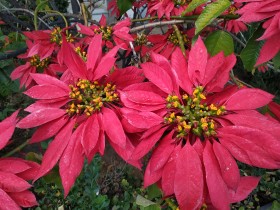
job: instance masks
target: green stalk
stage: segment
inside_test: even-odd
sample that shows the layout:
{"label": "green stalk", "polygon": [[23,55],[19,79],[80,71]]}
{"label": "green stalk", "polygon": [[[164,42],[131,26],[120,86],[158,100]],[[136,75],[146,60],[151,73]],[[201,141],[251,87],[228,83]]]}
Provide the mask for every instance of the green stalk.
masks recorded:
{"label": "green stalk", "polygon": [[186,56],[185,53],[186,50],[185,49],[183,39],[181,34],[177,26],[178,25],[173,25],[173,27],[175,31],[176,35],[178,39],[180,48],[184,56]]}
{"label": "green stalk", "polygon": [[52,10],[45,10],[44,12],[54,13],[60,15],[63,19],[65,23],[65,26],[68,27],[68,23],[66,18],[63,14],[58,11]]}
{"label": "green stalk", "polygon": [[29,139],[14,149],[3,156],[4,157],[9,157],[18,152],[22,149],[29,143]]}
{"label": "green stalk", "polygon": [[38,5],[35,9],[34,14],[34,24],[35,30],[38,30],[38,13],[41,8],[44,4],[48,3],[48,0],[44,1],[39,4]]}

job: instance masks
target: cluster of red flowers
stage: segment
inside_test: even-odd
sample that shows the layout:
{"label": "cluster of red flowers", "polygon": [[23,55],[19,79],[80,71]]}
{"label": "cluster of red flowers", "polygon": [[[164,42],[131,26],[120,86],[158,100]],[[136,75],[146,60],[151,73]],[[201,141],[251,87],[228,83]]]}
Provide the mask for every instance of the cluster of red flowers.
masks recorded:
{"label": "cluster of red flowers", "polygon": [[[260,114],[256,109],[268,105],[279,121],[279,106],[272,101],[274,96],[259,89],[242,87],[229,83],[229,74],[236,61],[234,54],[226,56],[221,52],[211,58],[200,36],[191,48],[191,41],[194,35],[194,29],[178,28],[186,52],[181,51],[177,30],[169,27],[165,34],[130,34],[131,20],[127,18],[112,26],[107,25],[104,15],[98,25],[85,26],[78,23],[78,30],[84,37],[71,35],[71,28],[26,32],[28,52],[20,57],[26,60],[26,64],[17,67],[11,75],[12,79],[20,79],[20,85],[26,87],[25,94],[36,101],[24,110],[30,113],[18,122],[16,118],[18,111],[0,123],[0,150],[6,145],[16,127],[23,129],[38,127],[31,139],[30,144],[53,138],[44,155],[40,166],[35,163],[18,159],[0,159],[0,203],[8,202],[12,209],[37,205],[34,195],[27,190],[30,186],[25,180],[36,180],[46,175],[57,163],[66,197],[81,171],[86,158],[90,162],[96,153],[103,155],[106,141],[127,162],[141,169],[141,158],[151,151],[151,157],[145,170],[144,185],[158,184],[165,196],[175,196],[181,209],[198,209],[205,204],[210,209],[229,209],[230,204],[245,199],[259,182],[259,177],[241,176],[235,160],[257,167],[272,169],[280,168],[280,123],[272,117]],[[267,39],[257,65],[270,59],[280,50],[276,49],[268,56],[265,50],[269,44],[276,37],[279,24],[275,22],[280,13],[275,9],[263,12],[263,8],[267,8],[266,4],[280,5],[277,0],[246,0],[247,6],[238,3],[246,1],[236,0],[237,4],[232,5],[224,14],[234,14],[240,6],[241,20],[233,20],[227,23],[227,27],[236,33],[247,28],[241,21],[249,22],[269,19],[263,25],[266,31],[261,39]],[[191,1],[179,1],[169,0],[157,1],[148,1],[136,1],[134,6],[148,5],[148,14],[168,19],[174,15],[180,15]],[[141,63],[141,68],[133,67],[119,68],[116,63],[119,49],[131,52],[130,45],[133,41],[135,46],[134,50],[149,61]],[[205,5],[201,6],[187,16],[200,13]],[[110,7],[116,13],[115,1],[111,1]],[[247,11],[254,12],[255,16],[247,15]],[[15,166],[8,168],[8,164]]]}

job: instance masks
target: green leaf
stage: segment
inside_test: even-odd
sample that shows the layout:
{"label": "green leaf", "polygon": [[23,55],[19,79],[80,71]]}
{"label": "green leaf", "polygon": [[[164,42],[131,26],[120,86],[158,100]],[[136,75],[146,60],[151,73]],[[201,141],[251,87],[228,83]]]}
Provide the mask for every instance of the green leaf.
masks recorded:
{"label": "green leaf", "polygon": [[121,15],[122,15],[131,8],[132,8],[132,0],[117,0],[117,5],[121,13]]}
{"label": "green leaf", "polygon": [[256,41],[256,39],[260,37],[263,33],[263,31],[262,27],[259,27],[253,34],[248,41],[246,47],[241,51],[240,56],[241,59],[243,63],[245,69],[251,72],[254,70],[254,66],[256,62],[259,55],[260,50],[263,45],[264,42],[262,41]]}
{"label": "green leaf", "polygon": [[155,204],[157,204],[147,199],[140,195],[137,195],[136,200],[136,204],[143,207],[147,207]]}
{"label": "green leaf", "polygon": [[150,186],[147,188],[147,194],[149,199],[153,199],[157,197],[161,197],[162,196],[162,192],[161,191],[157,186],[158,185],[154,184]]}
{"label": "green leaf", "polygon": [[278,53],[273,59],[273,63],[276,69],[280,67],[280,52],[278,52]]}
{"label": "green leaf", "polygon": [[207,2],[209,0],[192,0],[189,4],[187,8],[182,12],[181,16],[185,16],[187,13],[191,12],[195,9],[202,4]]}
{"label": "green leaf", "polygon": [[221,51],[224,51],[224,54],[227,56],[233,53],[234,49],[234,45],[233,38],[226,32],[221,30],[217,30],[209,35],[206,39],[205,42],[205,44],[209,53],[213,56],[217,54]]}
{"label": "green leaf", "polygon": [[279,210],[280,208],[280,203],[276,200],[274,201],[273,202],[271,208],[268,210]]}
{"label": "green leaf", "polygon": [[196,29],[195,34],[198,34],[202,29],[208,25],[216,18],[224,12],[231,4],[232,3],[228,0],[218,0],[214,2],[206,6],[206,7],[200,15],[195,23]]}

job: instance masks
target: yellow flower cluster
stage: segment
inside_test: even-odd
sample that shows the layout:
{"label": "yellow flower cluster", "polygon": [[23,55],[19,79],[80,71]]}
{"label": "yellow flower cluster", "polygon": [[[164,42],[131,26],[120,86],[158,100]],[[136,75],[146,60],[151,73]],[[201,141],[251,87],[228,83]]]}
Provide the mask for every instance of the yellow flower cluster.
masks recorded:
{"label": "yellow flower cluster", "polygon": [[31,57],[30,60],[29,59],[31,65],[36,67],[38,69],[43,69],[47,67],[49,63],[50,59],[51,58],[46,58],[42,60],[40,60],[40,56],[39,55],[35,55]]}
{"label": "yellow flower cluster", "polygon": [[105,40],[110,40],[112,35],[112,28],[111,26],[107,26],[103,27],[105,26],[101,26],[98,28],[94,29],[94,33],[97,34],[103,33],[102,34],[102,39]]}

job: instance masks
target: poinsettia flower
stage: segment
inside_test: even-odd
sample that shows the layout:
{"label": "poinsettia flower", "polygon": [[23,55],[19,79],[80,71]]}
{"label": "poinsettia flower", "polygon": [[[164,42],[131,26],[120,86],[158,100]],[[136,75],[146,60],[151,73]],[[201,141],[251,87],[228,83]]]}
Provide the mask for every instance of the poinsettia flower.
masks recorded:
{"label": "poinsettia flower", "polygon": [[[117,18],[121,16],[121,12],[118,7],[117,2],[117,0],[112,0],[108,2],[107,10],[109,11],[111,15],[116,16]],[[142,7],[145,3],[146,5],[146,0],[134,0],[132,4],[133,4],[133,7],[130,9],[138,8]],[[124,15],[127,16],[128,16],[126,12]]]}
{"label": "poinsettia flower", "polygon": [[79,32],[88,36],[85,38],[86,42],[90,42],[92,38],[98,34],[102,34],[102,45],[105,46],[110,49],[114,47],[115,46],[119,46],[124,49],[128,49],[128,43],[129,41],[133,41],[133,37],[129,34],[129,28],[131,24],[129,17],[124,20],[120,21],[112,27],[112,26],[107,25],[107,20],[106,18],[103,14],[99,22],[100,26],[96,25],[92,25],[89,27],[79,24],[78,25],[80,28]]}
{"label": "poinsettia flower", "polygon": [[123,159],[139,168],[139,162],[129,160],[134,146],[126,135],[119,119],[119,107],[121,104],[118,91],[128,85],[143,81],[142,71],[134,67],[130,67],[125,69],[120,70],[116,69],[113,73],[109,72],[113,69],[116,60],[115,56],[119,48],[115,47],[103,57],[102,53],[102,35],[96,35],[92,40],[89,46],[86,57],[86,62],[68,45],[63,45],[69,50],[65,50],[65,57],[68,69],[73,75],[67,80],[59,80],[44,74],[33,74],[31,75],[37,84],[24,93],[37,101],[25,110],[31,113],[16,125],[20,128],[40,127],[35,132],[31,139],[31,143],[38,142],[54,136],[53,140],[49,145],[43,157],[41,168],[35,179],[36,180],[50,171],[55,165],[59,161],[60,174],[66,197],[71,187],[80,173],[84,163],[84,157],[85,155],[89,162],[98,151],[102,156],[105,148],[105,135],[110,143],[110,144]]}
{"label": "poinsettia flower", "polygon": [[[239,20],[227,20],[225,25],[227,30],[236,34],[240,32],[242,32],[247,31],[247,27],[245,23]],[[232,3],[232,5],[222,14],[227,15],[237,15],[236,11],[240,8],[241,8],[242,4],[240,3]]]}
{"label": "poinsettia flower", "polygon": [[[174,29],[169,29],[165,34],[161,35],[156,34],[154,35],[148,35],[147,39],[148,39],[151,44],[153,45],[150,50],[156,53],[158,53],[162,55],[168,59],[170,58],[175,49],[180,48],[179,45],[179,40]],[[187,54],[191,45],[191,40],[194,35],[194,28],[186,31],[180,31],[184,45],[186,50],[185,54]]]}
{"label": "poinsettia flower", "polygon": [[280,2],[277,0],[265,0],[261,1],[257,0],[235,0],[235,2],[242,3],[248,3],[243,7],[237,11],[242,16],[238,20],[249,23],[254,22],[266,20],[262,25],[265,30],[264,34],[257,40],[264,40],[265,42],[261,49],[256,65],[257,66],[266,62],[272,59],[280,50],[280,45],[278,40],[280,31],[279,21],[280,15]]}
{"label": "poinsettia flower", "polygon": [[11,138],[13,134],[18,120],[17,117],[19,110],[18,110],[13,113],[13,114],[2,121],[0,123],[0,150],[4,148],[7,144],[8,142]]}
{"label": "poinsettia flower", "polygon": [[121,98],[125,105],[138,111],[132,112],[123,112],[124,121],[131,132],[137,132],[141,129],[146,129],[132,156],[136,160],[141,158],[154,148],[153,152],[145,171],[144,182],[145,187],[157,182],[162,189],[165,196],[175,195],[181,209],[199,209],[204,203],[208,206],[212,205],[215,209],[229,209],[231,203],[245,199],[258,183],[259,177],[241,177],[235,159],[250,165],[264,168],[275,169],[280,167],[279,143],[280,125],[254,110],[271,102],[273,95],[261,90],[252,88],[239,88],[234,85],[228,85],[229,73],[237,60],[233,54],[225,57],[223,52],[209,58],[205,45],[200,37],[191,49],[187,62],[180,49],[176,49],[172,55],[170,64],[167,59],[160,55],[156,54],[151,55],[152,62],[142,64],[144,74],[149,81],[145,84],[135,84],[121,91]]}
{"label": "poinsettia flower", "polygon": [[38,205],[35,195],[31,191],[27,190],[32,186],[26,181],[33,179],[35,174],[39,171],[39,164],[29,161],[23,160],[19,158],[0,158],[0,209],[11,209],[20,210],[21,207],[26,208]]}
{"label": "poinsettia flower", "polygon": [[59,73],[63,73],[65,71],[66,67],[67,66],[61,65],[57,62],[55,58],[48,57],[44,58],[40,57],[40,55],[38,54],[32,55],[30,58],[30,52],[32,49],[33,44],[29,41],[27,41],[28,50],[26,54],[20,55],[19,58],[26,60],[26,63],[15,68],[11,74],[11,79],[14,80],[19,79],[20,81],[20,87],[26,86],[24,87],[28,88],[30,87],[35,83],[30,75],[32,73],[42,73],[47,74],[51,76],[57,77],[58,72]]}
{"label": "poinsettia flower", "polygon": [[52,54],[57,53],[58,53],[60,49],[60,45],[62,44],[63,37],[64,38],[69,42],[74,42],[74,39],[70,33],[66,33],[66,32],[68,28],[61,29],[60,27],[56,27],[51,30],[39,30],[30,32],[26,31],[22,33],[31,41],[33,45],[28,46],[29,50],[27,56],[30,57],[37,55],[39,55],[40,59],[42,60],[52,56]]}

